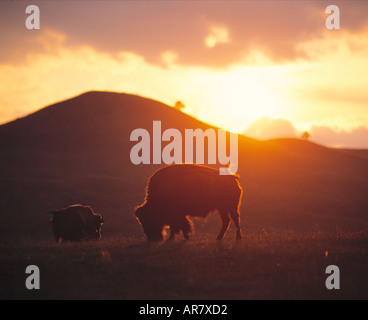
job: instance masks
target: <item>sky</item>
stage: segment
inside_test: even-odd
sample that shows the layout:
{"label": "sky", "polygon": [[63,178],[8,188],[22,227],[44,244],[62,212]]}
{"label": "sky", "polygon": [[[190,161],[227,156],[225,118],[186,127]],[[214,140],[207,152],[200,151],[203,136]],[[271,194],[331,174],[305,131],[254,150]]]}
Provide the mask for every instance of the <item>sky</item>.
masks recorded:
{"label": "sky", "polygon": [[[171,105],[180,100],[185,106],[183,111],[205,122],[259,139],[283,137],[300,137],[304,131],[310,132],[310,140],[330,147],[368,148],[368,1],[241,1],[189,1],[32,1],[2,0],[0,6],[0,124],[26,115],[57,101],[64,100],[89,90],[101,90],[131,93],[155,99]],[[37,5],[40,11],[40,29],[27,29],[25,22],[27,18],[26,6]],[[326,13],[327,5],[337,5],[340,12],[340,29],[328,29],[325,24],[331,13]]]}

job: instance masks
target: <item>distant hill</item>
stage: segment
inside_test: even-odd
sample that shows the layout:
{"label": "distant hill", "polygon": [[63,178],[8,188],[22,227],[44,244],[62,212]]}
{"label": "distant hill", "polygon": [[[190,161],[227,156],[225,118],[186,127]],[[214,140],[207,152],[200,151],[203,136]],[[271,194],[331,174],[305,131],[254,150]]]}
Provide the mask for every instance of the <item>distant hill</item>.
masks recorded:
{"label": "distant hill", "polygon": [[[180,130],[200,128],[204,130],[212,127],[160,102],[133,95],[108,92],[88,92],[74,98],[51,105],[25,117],[0,126],[1,157],[0,162],[0,232],[1,238],[8,239],[27,237],[51,238],[50,217],[47,212],[76,203],[89,204],[96,212],[104,214],[106,223],[103,227],[103,235],[141,236],[142,232],[134,216],[134,207],[143,202],[145,185],[149,176],[162,165],[133,165],[130,160],[130,150],[137,142],[130,142],[130,132],[138,127],[152,131],[152,122],[159,119],[162,123],[162,131],[168,128],[175,128]],[[241,209],[243,230],[268,228],[293,230],[297,231],[337,229],[359,230],[368,226],[368,152],[362,151],[332,149],[297,139],[281,139],[260,141],[239,135],[239,166],[240,182],[245,190]],[[210,218],[207,223],[195,222],[198,229],[216,234],[220,227],[219,217]]]}

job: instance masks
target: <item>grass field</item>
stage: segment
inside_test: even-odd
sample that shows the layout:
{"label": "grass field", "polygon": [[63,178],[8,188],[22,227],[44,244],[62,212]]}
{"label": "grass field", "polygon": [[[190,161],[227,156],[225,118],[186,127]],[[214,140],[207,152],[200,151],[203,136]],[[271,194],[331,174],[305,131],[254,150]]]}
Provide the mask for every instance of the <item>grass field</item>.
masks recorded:
{"label": "grass field", "polygon": [[[226,299],[368,299],[368,233],[334,233],[328,234],[316,232],[308,234],[292,233],[269,233],[261,231],[245,235],[244,239],[237,242],[229,238],[220,242],[203,238],[194,238],[190,241],[178,240],[174,242],[149,243],[140,239],[108,238],[95,242],[55,244],[50,241],[37,241],[25,240],[21,243],[13,244],[1,244],[1,282],[0,293],[1,299]],[[32,263],[40,268],[40,290],[28,290],[25,286],[26,273],[25,268]],[[328,276],[325,272],[327,266],[333,264],[340,268],[340,290],[328,290],[325,286],[325,281]]]}

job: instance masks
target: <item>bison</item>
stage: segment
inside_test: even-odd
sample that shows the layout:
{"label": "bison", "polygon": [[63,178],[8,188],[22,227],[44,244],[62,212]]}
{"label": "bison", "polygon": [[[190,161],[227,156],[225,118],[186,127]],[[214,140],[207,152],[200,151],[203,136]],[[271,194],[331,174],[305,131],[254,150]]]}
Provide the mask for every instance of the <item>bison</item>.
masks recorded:
{"label": "bison", "polygon": [[53,216],[51,220],[52,224],[52,229],[56,242],[63,241],[63,242],[70,241],[80,241],[84,239],[99,239],[101,226],[104,222],[103,215],[95,214],[90,206],[85,206],[78,204],[76,204],[60,210],[52,212]]}
{"label": "bison", "polygon": [[236,234],[236,239],[242,239],[240,224],[239,210],[242,193],[242,189],[238,181],[239,175],[219,175],[219,170],[204,166],[192,164],[173,164],[157,170],[153,174],[147,183],[145,199],[143,204],[135,208],[135,214],[143,229],[146,236],[149,241],[163,240],[163,230],[165,226],[170,226],[170,236],[169,240],[173,240],[181,230],[186,240],[189,239],[189,235],[193,230],[193,225],[188,216],[204,218],[213,212],[218,211],[222,221],[222,226],[216,240],[221,240],[229,226],[231,217],[234,222],[237,229]]}

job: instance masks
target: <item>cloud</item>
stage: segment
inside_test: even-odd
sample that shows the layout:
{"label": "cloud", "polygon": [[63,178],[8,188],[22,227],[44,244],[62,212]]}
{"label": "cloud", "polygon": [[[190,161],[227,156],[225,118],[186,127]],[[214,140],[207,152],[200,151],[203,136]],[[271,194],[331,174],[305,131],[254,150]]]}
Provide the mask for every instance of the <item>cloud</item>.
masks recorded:
{"label": "cloud", "polygon": [[290,121],[283,119],[272,119],[266,116],[263,116],[252,123],[244,132],[245,135],[255,138],[264,140],[268,139],[279,138],[295,138],[299,135],[297,130]]}
{"label": "cloud", "polygon": [[[241,60],[255,50],[261,51],[275,61],[289,61],[308,56],[307,48],[299,46],[299,44],[326,36],[325,20],[327,16],[325,10],[327,3],[317,1],[313,2],[307,1],[284,2],[276,1],[236,1],[231,3],[224,1],[176,1],[170,2],[148,1],[80,1],[74,2],[50,1],[33,1],[39,6],[41,15],[41,29],[46,28],[65,35],[68,47],[84,45],[105,53],[116,55],[123,51],[133,52],[152,64],[162,64],[162,52],[169,49],[180,57],[177,62],[183,65],[196,65],[218,67],[225,67]],[[45,49],[37,41],[37,31],[29,31],[24,27],[26,2],[21,1],[0,1],[0,38],[2,42],[2,49],[0,53],[0,62],[19,61],[30,52]],[[341,31],[352,33],[360,33],[368,23],[368,1],[339,3],[341,15]],[[330,32],[329,37],[338,35]],[[231,32],[231,43],[228,37]]]}
{"label": "cloud", "polygon": [[324,145],[332,147],[345,147],[363,149],[368,149],[368,128],[363,126],[350,131],[340,130],[335,130],[331,128],[323,126],[312,126],[310,131],[311,135],[310,139]]}
{"label": "cloud", "polygon": [[[329,147],[354,148],[359,149],[368,149],[368,128],[363,126],[350,130],[344,130],[328,127],[330,126],[320,126],[314,125],[307,131],[310,135],[309,140],[322,145]],[[263,140],[278,138],[300,138],[303,132],[299,130],[289,121],[284,119],[274,119],[264,116],[253,122],[247,129],[243,131],[244,135]]]}
{"label": "cloud", "polygon": [[213,27],[209,35],[205,38],[205,43],[207,47],[212,48],[216,46],[218,44],[223,44],[228,42],[229,40],[228,30],[226,28],[222,27]]}
{"label": "cloud", "polygon": [[177,60],[178,58],[178,54],[175,52],[168,50],[166,51],[164,51],[161,55],[162,60],[165,64],[166,65],[170,65],[174,64]]}

